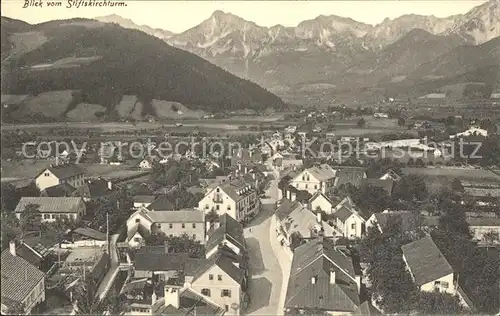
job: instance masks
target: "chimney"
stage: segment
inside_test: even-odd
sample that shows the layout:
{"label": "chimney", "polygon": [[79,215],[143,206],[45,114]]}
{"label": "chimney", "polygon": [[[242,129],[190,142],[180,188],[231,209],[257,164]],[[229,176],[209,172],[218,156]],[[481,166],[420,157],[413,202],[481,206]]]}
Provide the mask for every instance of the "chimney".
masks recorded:
{"label": "chimney", "polygon": [[191,284],[194,278],[193,276],[187,276],[186,274],[185,279],[184,288],[190,288],[191,286]]}
{"label": "chimney", "polygon": [[13,256],[17,256],[16,251],[16,245],[15,240],[14,242],[13,240],[9,242],[9,246],[10,252]]}
{"label": "chimney", "polygon": [[320,225],[322,222],[322,217],[321,212],[317,212],[316,217],[317,217],[317,221]]}
{"label": "chimney", "polygon": [[165,306],[167,306],[171,305],[176,308],[178,309],[180,305],[180,293],[181,287],[179,286],[166,285],[164,289],[164,296]]}
{"label": "chimney", "polygon": [[336,272],[333,270],[331,270],[330,273],[330,284],[335,284],[336,282]]}
{"label": "chimney", "polygon": [[152,298],[151,296],[152,300],[151,305],[154,305],[156,303],[157,299],[156,291],[154,290],[153,289]]}
{"label": "chimney", "polygon": [[311,279],[311,284],[315,284],[316,282],[316,276],[312,276]]}
{"label": "chimney", "polygon": [[358,290],[358,295],[361,291],[361,275],[356,275],[355,278]]}
{"label": "chimney", "polygon": [[110,181],[108,181],[108,189],[111,190],[112,190],[112,182]]}

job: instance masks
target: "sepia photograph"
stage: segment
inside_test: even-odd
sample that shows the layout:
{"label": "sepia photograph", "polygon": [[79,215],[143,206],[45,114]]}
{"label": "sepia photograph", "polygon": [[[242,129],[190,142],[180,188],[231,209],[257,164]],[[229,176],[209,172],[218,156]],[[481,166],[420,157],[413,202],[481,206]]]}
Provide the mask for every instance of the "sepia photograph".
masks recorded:
{"label": "sepia photograph", "polygon": [[500,0],[350,0],[296,1],[56,0],[1,0],[1,315],[262,316],[479,315],[500,316]]}

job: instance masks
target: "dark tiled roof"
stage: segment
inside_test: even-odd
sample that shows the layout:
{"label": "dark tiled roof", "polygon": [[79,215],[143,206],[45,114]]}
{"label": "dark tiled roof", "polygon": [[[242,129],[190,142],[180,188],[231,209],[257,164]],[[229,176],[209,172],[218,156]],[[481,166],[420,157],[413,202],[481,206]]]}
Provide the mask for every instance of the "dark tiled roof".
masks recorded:
{"label": "dark tiled roof", "polygon": [[365,169],[361,167],[337,167],[336,179],[335,184],[337,187],[343,184],[351,183],[353,185],[359,187],[361,184],[365,174]]}
{"label": "dark tiled roof", "polygon": [[416,285],[420,286],[452,273],[454,272],[451,266],[435,244],[430,236],[426,236],[416,241],[402,246],[402,250],[406,261],[414,278]]}
{"label": "dark tiled roof", "polygon": [[392,194],[392,190],[394,185],[394,181],[391,179],[384,179],[386,180],[378,179],[362,179],[362,184],[364,185],[368,185],[381,188],[385,191],[390,195]]}
{"label": "dark tiled roof", "polygon": [[337,210],[334,214],[334,216],[344,222],[354,213],[345,206],[342,206],[341,208]]}
{"label": "dark tiled roof", "polygon": [[41,192],[41,196],[44,197],[67,197],[71,196],[75,189],[74,187],[67,183],[63,183],[47,188]]}
{"label": "dark tiled roof", "polygon": [[188,288],[183,290],[180,294],[179,308],[175,308],[175,307],[171,305],[165,306],[164,303],[165,303],[164,299],[160,299],[157,303],[153,305],[152,310],[153,315],[221,315],[224,313],[223,309],[216,305],[210,302],[206,299],[200,294],[191,289]]}
{"label": "dark tiled roof", "polygon": [[171,211],[175,210],[175,205],[165,196],[163,195],[158,198],[151,204],[147,207],[148,210],[155,211]]}
{"label": "dark tiled roof", "polygon": [[97,179],[95,180],[87,180],[84,184],[77,188],[74,194],[76,196],[91,198],[99,197],[104,196],[110,193],[110,191],[108,188],[108,181],[107,181],[103,179]]}
{"label": "dark tiled roof", "polygon": [[[234,179],[228,180],[218,186],[224,192],[232,199],[236,201],[239,201],[247,197],[251,193],[255,192],[253,185],[249,184],[241,178]],[[242,191],[245,191],[239,194],[237,194]]]}
{"label": "dark tiled roof", "polygon": [[13,256],[7,248],[1,255],[1,295],[2,299],[6,298],[16,302],[22,302],[26,297],[38,284],[45,276],[45,274],[37,268],[24,259],[18,256]]}
{"label": "dark tiled roof", "polygon": [[106,234],[88,227],[80,227],[73,230],[73,234],[74,233],[96,240],[106,241]]}
{"label": "dark tiled roof", "polygon": [[244,281],[245,277],[245,272],[234,264],[231,258],[221,254],[222,253],[218,253],[207,259],[189,259],[186,265],[185,274],[193,276],[193,281],[203,275],[207,270],[216,265],[220,268],[229,276],[234,280],[241,285]]}
{"label": "dark tiled roof", "polygon": [[302,207],[300,203],[296,201],[291,202],[290,200],[286,199],[281,199],[281,204],[277,209],[275,213],[276,217],[281,221],[286,218],[296,209],[300,207]]}
{"label": "dark tiled roof", "polygon": [[136,203],[153,203],[155,199],[156,198],[152,195],[137,195],[133,197],[133,201]]}
{"label": "dark tiled roof", "polygon": [[74,213],[78,212],[80,206],[84,202],[78,197],[22,197],[17,206],[15,210],[16,213],[20,213],[24,211],[25,207],[30,204],[34,204],[39,206],[40,213]]}
{"label": "dark tiled roof", "polygon": [[61,165],[50,167],[46,169],[43,170],[39,175],[43,173],[47,169],[60,179],[65,179],[79,175],[84,174],[84,169],[77,165],[73,164],[64,164],[66,165]]}
{"label": "dark tiled roof", "polygon": [[144,238],[148,237],[150,235],[148,231],[139,223],[136,223],[131,229],[127,231],[127,241],[130,241],[137,232]]}
{"label": "dark tiled roof", "polygon": [[[355,274],[351,259],[338,250],[335,250],[332,242],[327,240],[316,239],[298,247],[295,251],[291,269],[285,302],[285,308],[318,309],[332,311],[353,312],[360,305],[357,285],[355,279]],[[335,280],[332,280],[331,270],[335,272]],[[315,282],[312,282],[313,277]]]}
{"label": "dark tiled roof", "polygon": [[236,246],[237,246],[242,250],[244,249],[245,241],[243,234],[243,226],[228,214],[224,214],[219,217],[219,227],[215,229],[208,232],[209,238],[205,246],[206,250],[208,251],[221,244],[223,240],[228,240]]}

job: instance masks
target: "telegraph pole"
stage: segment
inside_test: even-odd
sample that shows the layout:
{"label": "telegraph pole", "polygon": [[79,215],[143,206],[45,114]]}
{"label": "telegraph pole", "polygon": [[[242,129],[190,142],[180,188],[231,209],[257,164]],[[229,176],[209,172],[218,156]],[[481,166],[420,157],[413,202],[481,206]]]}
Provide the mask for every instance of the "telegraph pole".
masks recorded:
{"label": "telegraph pole", "polygon": [[111,256],[110,252],[110,248],[109,231],[109,213],[107,213],[106,216],[106,229],[107,233],[106,231],[107,243],[107,251],[109,256]]}

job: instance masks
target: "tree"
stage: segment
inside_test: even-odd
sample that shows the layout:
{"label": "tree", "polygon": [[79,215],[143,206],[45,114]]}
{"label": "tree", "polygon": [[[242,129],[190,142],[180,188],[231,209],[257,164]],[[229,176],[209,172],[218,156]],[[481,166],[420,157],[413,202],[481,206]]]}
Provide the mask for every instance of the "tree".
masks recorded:
{"label": "tree", "polygon": [[290,236],[290,249],[293,251],[298,247],[303,244],[303,240],[304,241],[301,235],[297,232],[293,232]]}
{"label": "tree", "polygon": [[459,178],[454,178],[452,182],[452,190],[456,192],[464,192],[464,188]]}
{"label": "tree", "polygon": [[39,208],[40,206],[36,204],[28,204],[24,209],[21,214],[20,219],[20,224],[23,234],[29,231],[39,231],[41,227],[41,223],[42,217]]}
{"label": "tree", "polygon": [[401,126],[405,126],[406,122],[404,118],[400,117],[398,120],[398,125]]}
{"label": "tree", "polygon": [[411,174],[403,177],[396,185],[394,189],[393,196],[398,199],[401,199],[405,201],[411,202],[415,200],[419,201],[424,200],[428,195],[428,191],[424,179],[420,176]]}
{"label": "tree", "polygon": [[421,314],[426,315],[452,315],[461,314],[465,312],[463,308],[460,304],[458,297],[447,293],[433,292],[419,292],[414,299],[414,303],[413,309],[418,310]]}
{"label": "tree", "polygon": [[357,125],[357,126],[363,128],[361,127],[365,127],[366,123],[365,119],[363,118],[362,118],[358,120]]}
{"label": "tree", "polygon": [[498,232],[493,231],[489,231],[483,235],[483,239],[486,243],[490,245],[495,243],[496,242],[500,241]]}
{"label": "tree", "polygon": [[205,218],[207,222],[212,223],[218,221],[219,217],[219,216],[215,210],[213,209],[212,209],[207,213]]}
{"label": "tree", "polygon": [[97,291],[98,287],[97,283],[94,279],[89,277],[85,280],[79,284],[77,286],[74,297],[76,315],[100,315],[104,313],[107,309],[105,302],[100,299]]}

